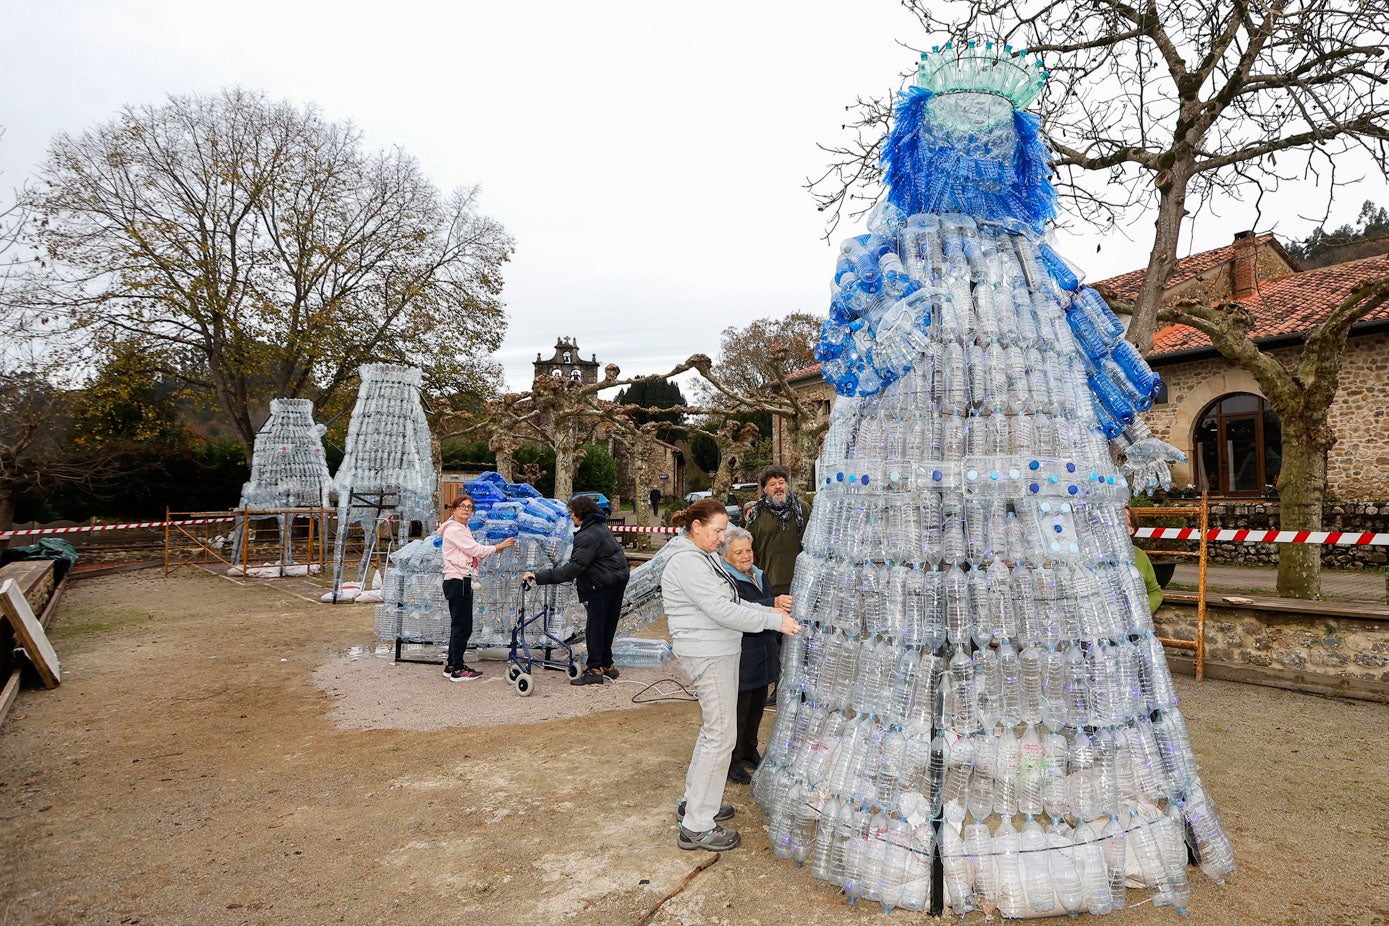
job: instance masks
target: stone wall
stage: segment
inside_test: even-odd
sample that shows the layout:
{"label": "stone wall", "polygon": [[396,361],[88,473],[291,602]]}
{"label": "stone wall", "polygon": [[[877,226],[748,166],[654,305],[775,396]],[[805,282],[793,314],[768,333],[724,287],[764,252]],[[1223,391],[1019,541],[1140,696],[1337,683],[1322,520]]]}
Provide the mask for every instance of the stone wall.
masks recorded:
{"label": "stone wall", "polygon": [[[1384,499],[1389,485],[1389,413],[1384,396],[1389,395],[1389,332],[1349,339],[1344,355],[1340,389],[1328,415],[1338,441],[1328,456],[1328,488],[1337,498],[1360,501]],[[1168,389],[1169,402],[1155,407],[1143,416],[1156,435],[1181,449],[1194,461],[1194,431],[1202,413],[1216,399],[1237,391],[1263,395],[1252,375],[1219,357],[1155,367]],[[1195,482],[1191,464],[1173,466],[1174,485],[1185,486]],[[1301,348],[1291,347],[1270,352],[1289,366],[1295,362]]]}
{"label": "stone wall", "polygon": [[[1330,693],[1389,703],[1389,607],[1357,604],[1353,612],[1329,603],[1266,598],[1252,599],[1249,604],[1232,604],[1208,598],[1206,625],[1206,676],[1319,693]],[[1168,602],[1154,616],[1159,636],[1194,641],[1196,632],[1196,604]],[[1189,670],[1192,652],[1168,646],[1169,660],[1177,670]]]}

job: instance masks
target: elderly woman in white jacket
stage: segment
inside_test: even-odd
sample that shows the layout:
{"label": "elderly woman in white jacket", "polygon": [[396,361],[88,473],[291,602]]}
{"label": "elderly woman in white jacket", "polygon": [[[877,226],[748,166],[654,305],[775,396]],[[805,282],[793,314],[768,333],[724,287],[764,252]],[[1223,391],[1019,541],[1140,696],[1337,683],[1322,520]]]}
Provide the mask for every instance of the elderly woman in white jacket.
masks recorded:
{"label": "elderly woman in white jacket", "polygon": [[716,554],[728,525],[725,506],[707,497],[674,516],[673,523],[687,532],[670,541],[673,551],[661,576],[663,602],[673,645],[683,671],[697,692],[703,721],[687,772],[684,797],[676,808],[681,818],[676,845],[683,849],[727,850],[739,845],[740,835],[718,824],[734,816],[734,807],[721,803],[736,733],[736,712],[742,633],[771,629],[794,635],[802,628],[786,611],[741,602],[736,587]]}

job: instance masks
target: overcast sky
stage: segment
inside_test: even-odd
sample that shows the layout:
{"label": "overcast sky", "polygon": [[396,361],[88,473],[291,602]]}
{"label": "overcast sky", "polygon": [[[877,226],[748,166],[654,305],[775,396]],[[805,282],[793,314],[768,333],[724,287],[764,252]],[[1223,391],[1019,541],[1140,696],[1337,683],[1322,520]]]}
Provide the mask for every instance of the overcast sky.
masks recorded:
{"label": "overcast sky", "polygon": [[[219,4],[173,0],[0,0],[6,45],[1,61],[0,184],[16,186],[35,173],[53,132],[80,130],[110,118],[123,104],[156,103],[171,94],[208,93],[230,84],[259,89],[359,125],[372,149],[397,145],[417,157],[440,189],[480,183],[483,211],[499,219],[517,240],[503,295],[510,321],[500,359],[512,388],[528,387],[536,352],[549,356],[558,335],[574,336],[583,351],[630,374],[661,372],[695,352],[717,355],[721,329],[797,310],[825,313],[835,253],[822,239],[825,224],[802,185],[825,164],[815,143],[836,141],[848,102],[896,89],[899,73],[914,65],[913,48],[931,44],[894,0],[743,0],[677,4],[635,0],[365,3],[247,0]],[[1132,244],[1111,236],[1096,255],[1097,237],[1062,238],[1063,251],[1094,280],[1142,267],[1151,236],[1150,218],[1131,228]],[[1228,244],[1233,231],[1249,227],[1252,213],[1232,203],[1220,219],[1201,224],[1183,252]],[[1286,238],[1310,230],[1291,210],[1276,230]],[[1335,217],[1352,221],[1364,196],[1349,196]],[[860,230],[842,224],[834,243]]]}

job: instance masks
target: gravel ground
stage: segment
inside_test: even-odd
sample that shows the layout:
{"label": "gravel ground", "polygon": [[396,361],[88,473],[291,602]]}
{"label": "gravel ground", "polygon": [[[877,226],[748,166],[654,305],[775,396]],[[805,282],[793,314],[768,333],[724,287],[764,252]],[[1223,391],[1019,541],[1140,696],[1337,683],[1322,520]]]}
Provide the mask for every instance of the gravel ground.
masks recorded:
{"label": "gravel ground", "polygon": [[[745,844],[692,876],[706,855],[676,849],[672,811],[698,724],[698,706],[687,702],[631,703],[649,682],[674,676],[672,669],[627,671],[618,684],[572,688],[556,673],[542,673],[532,698],[518,698],[492,662],[481,682],[450,685],[434,666],[391,663],[375,654],[370,607],[313,604],[280,588],[243,585],[190,570],[165,578],[151,570],[70,582],[50,631],[65,677],[56,691],[24,690],[0,734],[0,924],[227,924],[636,922],[655,906],[653,924],[836,924],[880,921],[876,904],[850,908],[834,890],[771,854],[758,810],[743,787],[728,787]],[[1234,840],[1240,869],[1221,888],[1192,868],[1192,924],[1389,925],[1389,804],[1381,772],[1389,763],[1389,707],[1219,682],[1176,679],[1203,776]],[[1175,912],[1142,902],[1105,920],[1117,926],[1176,921]],[[935,922],[929,917],[897,910],[895,922]]]}

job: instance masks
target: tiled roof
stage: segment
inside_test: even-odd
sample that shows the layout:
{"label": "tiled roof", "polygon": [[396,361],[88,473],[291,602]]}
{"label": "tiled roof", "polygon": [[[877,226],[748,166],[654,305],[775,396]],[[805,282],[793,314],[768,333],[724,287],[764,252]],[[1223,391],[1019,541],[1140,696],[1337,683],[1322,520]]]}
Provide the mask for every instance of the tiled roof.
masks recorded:
{"label": "tiled roof", "polygon": [[[1223,247],[1197,253],[1179,260],[1167,285],[1169,289],[1224,264],[1232,262],[1234,258],[1234,243]],[[1137,296],[1146,273],[1146,267],[1090,284],[1095,289],[1100,289],[1108,296],[1131,300]],[[1286,257],[1287,253],[1272,235],[1260,235],[1255,238],[1255,247],[1272,246]]]}
{"label": "tiled roof", "polygon": [[[1389,275],[1389,255],[1379,255],[1328,267],[1299,272],[1274,281],[1260,280],[1258,293],[1241,301],[1252,311],[1255,321],[1250,337],[1256,340],[1303,333],[1316,325],[1358,285],[1369,279]],[[1156,332],[1150,358],[1181,351],[1208,348],[1212,345],[1205,334],[1184,325],[1169,325]],[[1365,322],[1389,320],[1389,302],[1361,320]]]}

